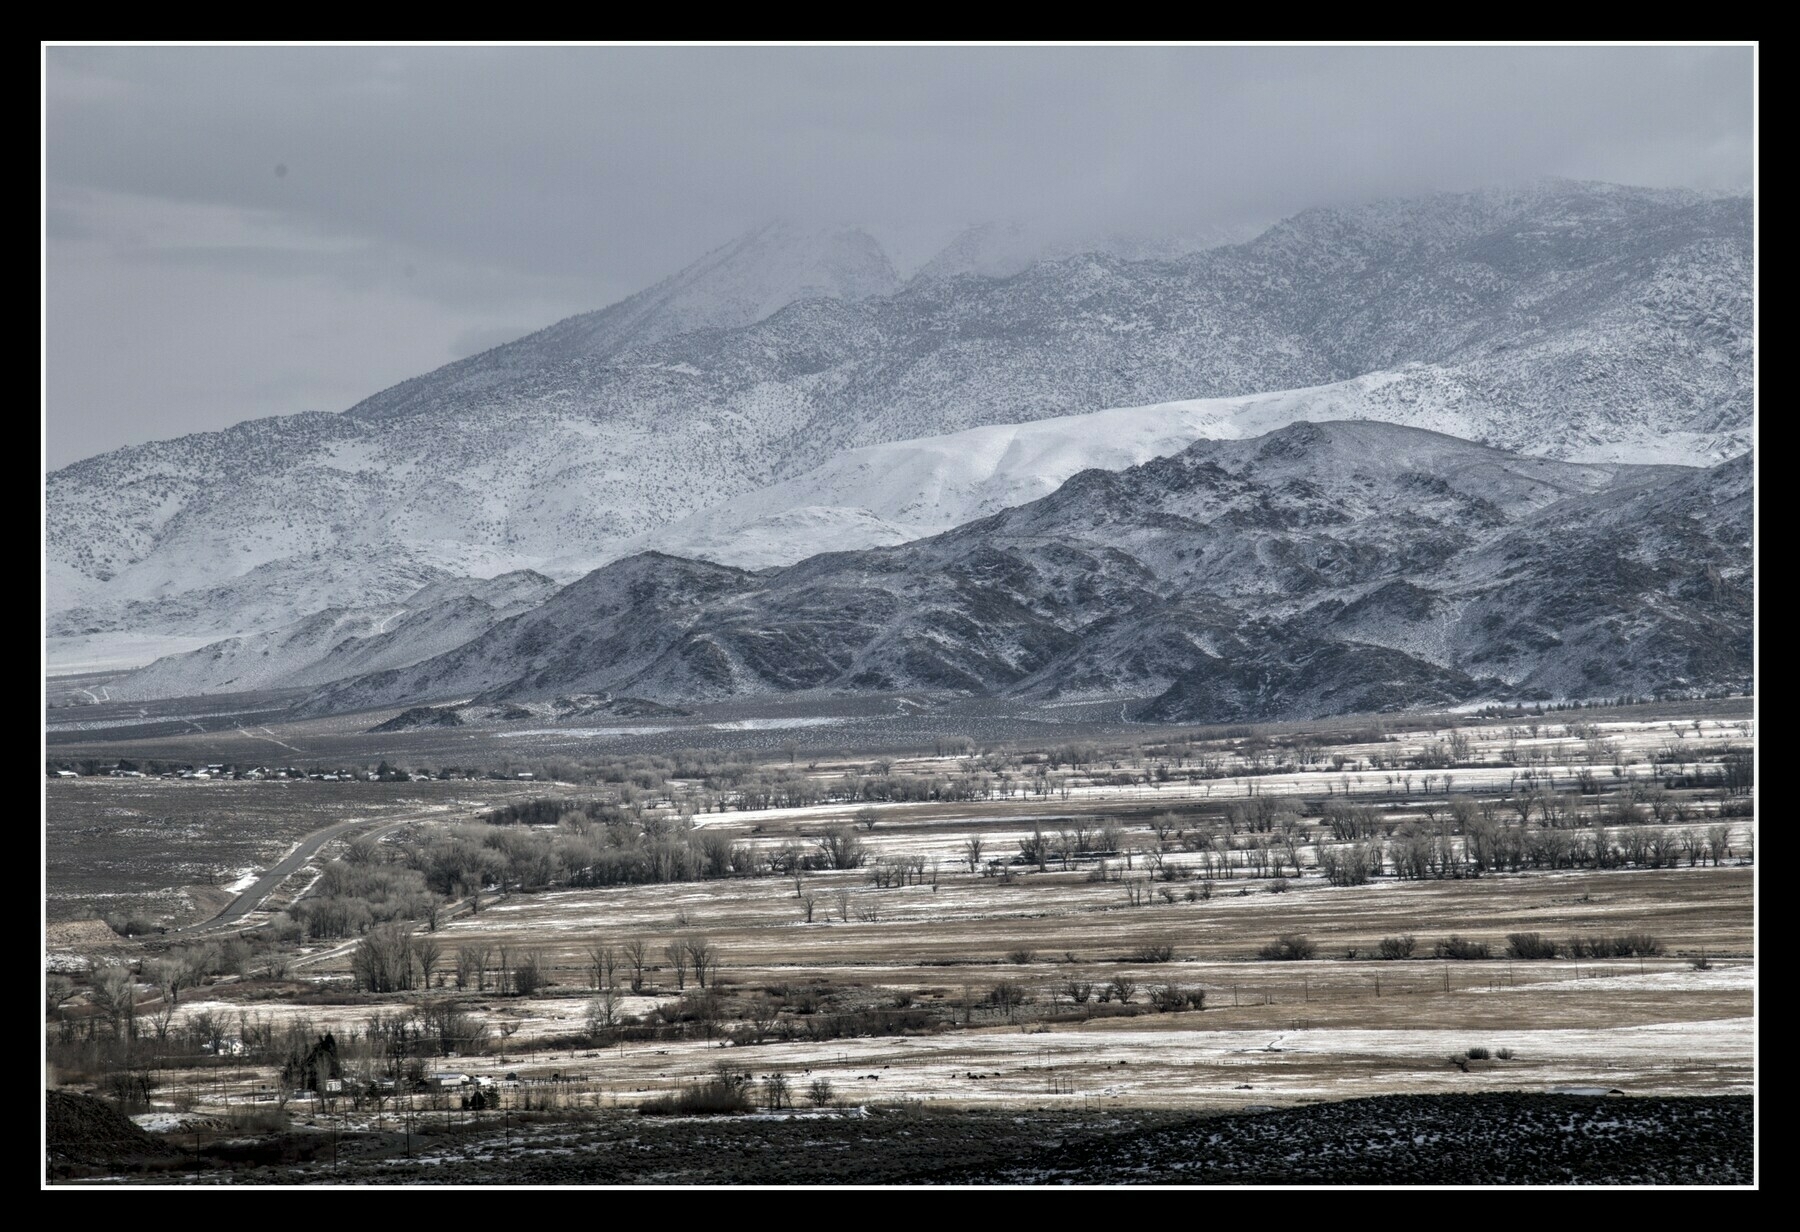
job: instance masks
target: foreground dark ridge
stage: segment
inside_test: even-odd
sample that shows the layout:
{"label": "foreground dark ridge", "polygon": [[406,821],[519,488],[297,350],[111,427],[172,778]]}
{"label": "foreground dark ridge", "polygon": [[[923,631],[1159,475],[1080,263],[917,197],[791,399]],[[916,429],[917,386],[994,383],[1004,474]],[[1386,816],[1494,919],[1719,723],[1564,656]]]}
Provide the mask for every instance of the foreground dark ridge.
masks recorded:
{"label": "foreground dark ridge", "polygon": [[1206,1116],[1137,1110],[1016,1112],[884,1107],[842,1113],[678,1119],[609,1112],[583,1121],[533,1122],[529,1115],[433,1132],[331,1135],[318,1130],[184,1148],[185,1133],[158,1152],[115,1113],[116,1133],[98,1135],[87,1122],[105,1120],[98,1100],[81,1101],[95,1109],[79,1126],[65,1117],[51,1121],[52,1175],[58,1179],[211,1183],[824,1185],[829,1184],[1224,1184],[1746,1185],[1754,1180],[1754,1105],[1749,1097],[1596,1097],[1526,1094],[1390,1096],[1264,1112]]}
{"label": "foreground dark ridge", "polygon": [[1015,1166],[973,1168],[946,1176],[946,1180],[1030,1184],[1655,1184],[1717,1185],[1750,1183],[1754,1174],[1753,1101],[1747,1097],[1647,1098],[1505,1094],[1467,1096],[1386,1096],[1266,1113],[1206,1118],[1109,1137],[1074,1140]]}

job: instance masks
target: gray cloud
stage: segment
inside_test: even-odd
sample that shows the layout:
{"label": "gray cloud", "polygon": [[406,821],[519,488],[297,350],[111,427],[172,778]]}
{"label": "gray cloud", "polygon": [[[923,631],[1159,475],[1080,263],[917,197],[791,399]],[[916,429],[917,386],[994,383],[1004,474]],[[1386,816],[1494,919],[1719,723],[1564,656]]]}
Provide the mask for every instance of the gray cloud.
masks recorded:
{"label": "gray cloud", "polygon": [[991,218],[1022,218],[1043,229],[1209,229],[1275,218],[1303,207],[1552,175],[1710,188],[1748,186],[1752,163],[1750,50],[1738,48],[1460,49],[762,48],[625,49],[51,48],[46,56],[51,465],[123,443],[301,409],[340,409],[375,389],[534,325],[615,300],[774,215],[932,233]]}

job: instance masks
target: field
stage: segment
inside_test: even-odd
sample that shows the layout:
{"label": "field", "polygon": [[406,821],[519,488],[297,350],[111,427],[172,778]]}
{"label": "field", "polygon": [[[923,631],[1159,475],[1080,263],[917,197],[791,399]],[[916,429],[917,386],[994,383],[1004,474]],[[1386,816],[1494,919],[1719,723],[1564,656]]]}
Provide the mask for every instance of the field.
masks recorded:
{"label": "field", "polygon": [[518,790],[507,785],[452,782],[339,784],[310,782],[198,781],[94,778],[48,781],[45,795],[46,917],[51,923],[97,916],[144,917],[174,926],[189,924],[222,905],[228,895],[201,892],[221,890],[274,863],[304,835],[343,821],[366,817],[372,825],[424,818],[465,818]]}
{"label": "field", "polygon": [[[914,1179],[1002,1179],[1119,1180],[1119,1159],[1070,1144],[1135,1142],[1168,1164],[1148,1180],[1373,1178],[1394,1161],[1379,1151],[1282,1171],[1255,1129],[1238,1135],[1245,1162],[1184,1171],[1170,1138],[1198,1116],[1258,1124],[1346,1100],[1423,1099],[1406,1115],[1463,1117],[1483,1099],[1515,1099],[1521,1142],[1543,1138],[1543,1108],[1653,1107],[1643,1119],[1597,1119],[1594,1153],[1560,1179],[1594,1180],[1605,1157],[1649,1180],[1747,1173],[1739,1142],[1703,1158],[1690,1149],[1709,1117],[1739,1127],[1756,1082],[1754,795],[1729,776],[1756,739],[1748,702],[1551,718],[1319,725],[1229,733],[1083,729],[1089,748],[1072,754],[1035,741],[945,752],[710,751],[704,774],[644,749],[609,766],[604,742],[564,782],[222,782],[88,778],[51,782],[50,919],[67,921],[109,903],[166,909],[181,885],[265,867],[304,834],[356,817],[379,839],[354,852],[337,842],[238,931],[236,969],[193,976],[174,999],[156,975],[201,945],[171,935],[98,946],[45,1023],[57,1079],[73,1090],[120,1091],[119,1070],[144,1078],[125,1101],[152,1130],[209,1143],[343,1137],[364,1180],[392,1166],[395,1129],[448,1141],[438,1179],[559,1176],[561,1147],[498,1150],[464,1141],[486,1115],[518,1116],[538,1136],[621,1135],[638,1105],[726,1086],[779,1121],[783,1143],[842,1133],[847,1118],[925,1117],[952,1141],[991,1118],[1023,1114],[1063,1127],[978,1158],[925,1146],[905,1167]],[[482,891],[452,882],[430,918],[309,936],[306,887],[330,864],[342,885],[433,867],[460,843],[500,853]],[[582,886],[609,842],[718,859],[717,871]],[[304,1058],[329,1033],[342,1086],[315,1090]],[[721,1121],[760,1160],[786,1160],[755,1119]],[[404,982],[387,988],[368,963],[397,926]],[[137,971],[129,1016],[98,985],[123,959]],[[471,820],[495,806],[544,801],[509,826]],[[1374,844],[1374,876],[1338,876],[1343,856]],[[284,1146],[256,1166],[307,1169],[317,1153]],[[629,1180],[691,1175],[631,1164]],[[504,733],[463,734],[484,749],[508,747]],[[937,784],[935,799],[907,799],[903,784]],[[1530,1146],[1518,1174],[1545,1175]],[[449,1091],[427,1077],[442,1069],[461,1076]],[[1450,1166],[1432,1155],[1410,1179]],[[1481,854],[1498,835],[1511,859]],[[1491,1161],[1469,1174],[1508,1179]]]}
{"label": "field", "polygon": [[[506,1044],[494,1056],[457,1062],[471,1073],[580,1079],[583,1094],[614,1102],[667,1093],[710,1074],[726,1036],[658,1040],[653,1047],[571,1048],[592,1007],[580,948],[588,939],[646,934],[658,943],[699,926],[727,958],[721,977],[737,995],[806,985],[832,988],[841,1010],[882,1010],[899,999],[957,1028],[859,1038],[774,1040],[731,1051],[734,1064],[829,1082],[856,1101],[902,1097],[965,1106],[1044,1106],[1086,1101],[1169,1108],[1216,1108],[1401,1091],[1419,1093],[1595,1086],[1658,1094],[1747,1093],[1753,1084],[1749,869],[1532,878],[1248,895],[1179,906],[1055,908],[1025,899],[1030,912],[972,905],[925,923],[901,911],[885,922],[797,923],[789,898],[727,904],[647,903],[648,893],[545,894],[454,921],[439,932],[443,946],[536,947],[561,995],[467,999],[470,1016]],[[1390,931],[1434,936],[1448,919],[1463,936],[1500,938],[1521,919],[1554,931],[1651,929],[1676,953],[1721,955],[1700,972],[1685,958],[1538,963],[1344,960],[1347,948],[1368,952]],[[239,1003],[273,1026],[304,1020],[312,1030],[352,1031],[368,1017],[367,1004],[309,996],[305,1002],[193,1000],[186,1014],[231,1013]],[[1257,946],[1301,924],[1331,959],[1292,963],[1255,962]],[[1084,1018],[1065,990],[1071,981],[1103,985],[1117,978],[1137,985],[1132,1004],[1090,1005]],[[1168,983],[1206,992],[1204,1011],[1149,1012],[1149,990]],[[619,1015],[644,1015],[676,993],[665,960],[647,997],[621,997]],[[1166,964],[1129,961],[1146,938],[1173,938],[1177,956]],[[998,983],[1017,984],[1029,1000],[1009,1011],[980,1001]],[[314,979],[348,975],[347,952],[305,968]],[[1448,1058],[1482,1046],[1515,1054],[1458,1068]],[[1023,939],[1046,948],[1026,964],[1002,957]],[[1030,889],[994,887],[1018,903]],[[675,925],[669,910],[687,912],[689,927]]]}

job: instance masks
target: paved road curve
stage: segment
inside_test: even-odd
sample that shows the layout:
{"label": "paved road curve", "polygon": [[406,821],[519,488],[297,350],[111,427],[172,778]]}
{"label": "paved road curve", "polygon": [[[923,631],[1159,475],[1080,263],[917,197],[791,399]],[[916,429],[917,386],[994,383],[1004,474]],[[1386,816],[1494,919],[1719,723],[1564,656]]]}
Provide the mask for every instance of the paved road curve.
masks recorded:
{"label": "paved road curve", "polygon": [[[221,912],[209,920],[190,926],[180,931],[190,932],[206,929],[231,927],[239,924],[251,913],[290,875],[302,867],[328,842],[374,825],[367,817],[337,823],[307,835],[292,852],[265,872]],[[371,835],[382,832],[404,823],[389,822],[370,830]]]}

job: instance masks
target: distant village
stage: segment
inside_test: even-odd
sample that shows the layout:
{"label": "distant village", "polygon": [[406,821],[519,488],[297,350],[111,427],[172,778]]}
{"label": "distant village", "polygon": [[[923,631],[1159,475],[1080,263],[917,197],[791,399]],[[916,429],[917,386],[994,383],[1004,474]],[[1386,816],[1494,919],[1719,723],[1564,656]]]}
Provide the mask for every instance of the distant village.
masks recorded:
{"label": "distant village", "polygon": [[445,768],[439,771],[396,769],[384,761],[375,767],[335,768],[212,763],[203,765],[152,761],[141,763],[124,760],[112,762],[84,759],[48,763],[46,767],[47,778],[60,779],[99,777],[122,778],[150,778],[207,781],[305,780],[319,782],[417,782],[421,781],[534,780],[534,772]]}

